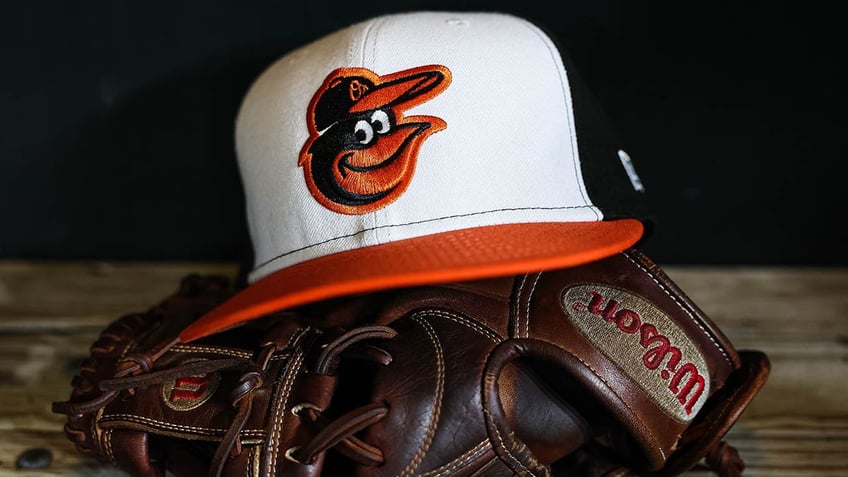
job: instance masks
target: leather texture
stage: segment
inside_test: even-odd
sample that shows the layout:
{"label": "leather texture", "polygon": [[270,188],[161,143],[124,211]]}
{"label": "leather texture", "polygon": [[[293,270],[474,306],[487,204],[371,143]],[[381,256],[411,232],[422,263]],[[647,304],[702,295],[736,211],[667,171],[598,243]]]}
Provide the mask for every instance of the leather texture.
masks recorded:
{"label": "leather texture", "polygon": [[144,313],[122,317],[105,330],[73,384],[71,400],[54,404],[54,411],[69,415],[66,432],[80,451],[139,476],[241,475],[292,476],[550,476],[677,475],[699,464],[725,476],[739,475],[745,466],[734,449],[721,440],[763,385],[770,369],[766,356],[758,351],[738,352],[715,324],[647,257],[633,249],[581,267],[493,279],[401,289],[324,301],[263,318],[196,342],[182,343],[175,339],[183,327],[234,293],[222,278],[188,276],[176,294]]}

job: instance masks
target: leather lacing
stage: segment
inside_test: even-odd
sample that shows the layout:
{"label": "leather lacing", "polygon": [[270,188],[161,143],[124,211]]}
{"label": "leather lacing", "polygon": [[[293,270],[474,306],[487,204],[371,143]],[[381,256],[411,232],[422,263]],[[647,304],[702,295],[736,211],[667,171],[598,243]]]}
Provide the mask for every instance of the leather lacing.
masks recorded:
{"label": "leather lacing", "polygon": [[[212,373],[226,370],[239,369],[244,370],[231,396],[233,405],[236,409],[236,414],[213,457],[210,475],[219,475],[227,456],[231,451],[236,455],[242,451],[238,437],[250,413],[253,393],[262,386],[264,379],[264,366],[276,350],[270,345],[260,351],[260,356],[264,361],[260,367],[256,361],[234,358],[216,359],[186,363],[169,368],[140,374],[132,374],[121,376],[126,370],[119,372],[114,378],[101,381],[99,387],[103,394],[88,401],[54,403],[54,412],[70,415],[79,415],[98,411],[120,396],[122,393],[133,394],[137,388],[143,388],[187,376]],[[143,367],[126,368],[139,372]]]}
{"label": "leather lacing", "polygon": [[[299,403],[292,408],[292,413],[302,419],[316,434],[304,445],[290,447],[285,453],[286,459],[306,466],[314,463],[318,456],[332,447],[343,455],[363,465],[381,465],[384,461],[382,451],[356,437],[356,433],[367,428],[384,418],[388,412],[388,407],[380,403],[371,403],[354,409],[330,421],[319,407],[311,403]],[[365,340],[382,339],[392,339],[398,335],[395,330],[385,326],[371,325],[357,328],[341,335],[324,347],[316,362],[315,369],[316,374],[334,375],[342,357],[363,359],[383,365],[389,364],[392,359],[391,355],[381,348],[371,345],[358,346]]]}
{"label": "leather lacing", "polygon": [[744,461],[739,454],[737,449],[729,444],[725,441],[720,441],[709,449],[705,457],[706,467],[711,470],[713,470],[721,477],[740,477],[745,467]]}
{"label": "leather lacing", "polygon": [[[165,344],[147,353],[127,355],[120,363],[114,378],[100,381],[99,388],[103,394],[87,401],[54,403],[54,412],[70,415],[79,415],[98,411],[122,394],[132,395],[136,389],[159,384],[185,376],[205,374],[228,370],[240,370],[242,373],[230,395],[231,403],[236,412],[232,422],[223,436],[214,454],[209,471],[210,476],[220,476],[229,456],[236,456],[243,452],[239,436],[251,413],[254,393],[264,385],[268,365],[274,356],[285,359],[293,350],[281,342],[269,340],[250,358],[228,358],[189,362],[161,370],[153,370],[154,362],[175,345],[176,341]],[[298,417],[315,434],[308,442],[290,447],[285,452],[285,458],[300,465],[312,465],[321,454],[332,448],[348,458],[362,465],[375,466],[384,463],[384,455],[380,449],[357,438],[355,434],[382,420],[388,413],[388,407],[381,403],[372,403],[354,409],[332,420],[326,417],[320,407],[306,401],[292,407],[290,412]],[[365,340],[394,338],[397,334],[396,330],[384,326],[373,325],[360,327],[345,333],[324,346],[313,367],[316,374],[333,375],[343,356],[364,359],[385,365],[391,362],[391,355],[379,347],[360,344]],[[709,449],[700,468],[711,470],[721,477],[740,477],[745,466],[736,449],[724,441],[719,441]],[[605,477],[634,477],[639,475],[623,466],[600,472]]]}
{"label": "leather lacing", "polygon": [[313,429],[319,429],[314,437],[302,446],[293,446],[286,450],[285,457],[294,462],[305,465],[312,465],[319,455],[332,447],[342,454],[360,464],[372,466],[381,464],[385,461],[381,450],[355,437],[356,433],[374,424],[384,418],[388,411],[388,407],[378,403],[374,403],[359,407],[331,421],[322,416],[320,409],[308,403],[303,403],[292,409],[294,413],[312,425]]}
{"label": "leather lacing", "polygon": [[[238,369],[242,373],[230,395],[231,403],[237,413],[222,438],[214,454],[209,471],[209,476],[220,476],[228,457],[239,455],[242,451],[239,435],[250,416],[255,392],[263,386],[266,378],[266,370],[272,357],[285,359],[292,351],[286,344],[269,339],[250,359],[228,358],[189,362],[164,369],[153,370],[154,362],[175,345],[176,340],[148,352],[128,355],[119,363],[115,377],[100,381],[99,388],[102,394],[87,401],[53,403],[54,412],[74,416],[98,411],[123,394],[133,395],[136,389],[156,385],[182,377]],[[306,465],[313,463],[318,456],[330,448],[335,448],[342,454],[361,464],[378,465],[383,462],[383,452],[357,438],[353,435],[381,420],[388,412],[387,406],[380,404],[369,404],[355,409],[331,421],[323,415],[323,410],[309,403],[302,403],[292,408],[292,413],[301,418],[316,434],[306,444],[286,449],[285,458]],[[373,325],[360,327],[345,333],[324,346],[316,361],[315,374],[333,375],[343,355],[364,359],[381,364],[388,364],[392,357],[383,350],[374,346],[353,346],[364,340],[394,338],[397,332],[389,327]]]}

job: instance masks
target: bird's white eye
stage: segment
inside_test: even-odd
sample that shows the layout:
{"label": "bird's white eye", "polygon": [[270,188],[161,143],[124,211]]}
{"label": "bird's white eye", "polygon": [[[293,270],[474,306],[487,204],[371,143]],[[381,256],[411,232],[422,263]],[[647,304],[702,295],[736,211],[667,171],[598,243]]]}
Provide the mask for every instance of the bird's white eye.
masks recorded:
{"label": "bird's white eye", "polygon": [[372,125],[368,121],[360,120],[356,122],[354,129],[354,134],[357,141],[362,144],[369,144],[372,140],[374,136],[374,131]]}
{"label": "bird's white eye", "polygon": [[388,132],[391,126],[389,118],[387,113],[383,110],[377,110],[372,113],[370,121],[376,132],[382,134]]}

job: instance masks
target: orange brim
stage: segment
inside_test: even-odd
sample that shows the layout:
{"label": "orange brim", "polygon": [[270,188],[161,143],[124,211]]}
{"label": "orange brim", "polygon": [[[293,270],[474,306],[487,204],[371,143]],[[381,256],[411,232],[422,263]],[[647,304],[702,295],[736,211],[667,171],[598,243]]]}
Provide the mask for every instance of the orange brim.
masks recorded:
{"label": "orange brim", "polygon": [[180,335],[181,342],[190,342],[273,312],[321,300],[365,292],[420,285],[487,278],[575,266],[605,258],[632,246],[642,237],[643,224],[634,218],[601,222],[503,224],[451,231],[346,251],[305,261],[277,271],[257,281],[183,330]]}

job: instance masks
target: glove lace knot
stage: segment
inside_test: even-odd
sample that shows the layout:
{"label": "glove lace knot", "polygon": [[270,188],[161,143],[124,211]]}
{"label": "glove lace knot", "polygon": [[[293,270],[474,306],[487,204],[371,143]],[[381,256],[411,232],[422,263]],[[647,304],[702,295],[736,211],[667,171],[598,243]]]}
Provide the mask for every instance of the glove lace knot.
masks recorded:
{"label": "glove lace knot", "polygon": [[739,454],[736,448],[730,445],[725,441],[720,441],[707,452],[705,459],[707,466],[715,471],[721,477],[740,477],[745,467],[744,461]]}

